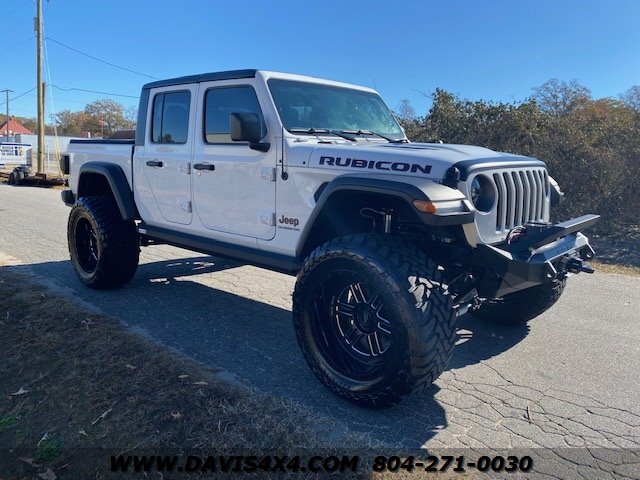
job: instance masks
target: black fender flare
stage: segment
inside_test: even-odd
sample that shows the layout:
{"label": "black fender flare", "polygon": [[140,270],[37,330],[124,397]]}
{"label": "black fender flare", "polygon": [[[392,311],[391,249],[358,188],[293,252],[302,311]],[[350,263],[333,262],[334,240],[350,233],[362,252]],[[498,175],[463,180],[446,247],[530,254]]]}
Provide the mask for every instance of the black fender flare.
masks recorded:
{"label": "black fender flare", "polygon": [[78,184],[78,190],[76,198],[93,194],[90,192],[84,191],[82,179],[84,174],[95,174],[105,178],[110,188],[120,212],[123,220],[132,220],[140,218],[135,203],[132,192],[124,172],[120,166],[111,163],[90,161],[84,164],[80,167]]}
{"label": "black fender flare", "polygon": [[419,212],[413,205],[414,200],[434,201],[453,200],[464,198],[463,194],[457,190],[438,184],[432,180],[424,179],[417,185],[413,183],[407,183],[397,180],[345,175],[336,178],[330,182],[323,184],[315,195],[316,205],[301,233],[296,249],[296,257],[301,256],[312,229],[323,208],[333,194],[342,191],[367,192],[385,195],[401,199],[411,207],[425,224],[435,226],[449,226],[466,224],[474,221],[475,211],[468,201],[463,200],[468,211],[445,215],[436,215]]}

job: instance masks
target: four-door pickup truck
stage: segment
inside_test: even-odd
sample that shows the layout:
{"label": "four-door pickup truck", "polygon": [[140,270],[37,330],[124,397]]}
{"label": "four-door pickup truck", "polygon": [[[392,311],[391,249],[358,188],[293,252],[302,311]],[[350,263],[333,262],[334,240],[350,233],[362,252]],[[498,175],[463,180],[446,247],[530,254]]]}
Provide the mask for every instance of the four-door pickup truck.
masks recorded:
{"label": "four-door pickup truck", "polygon": [[588,215],[556,224],[549,223],[550,209],[563,195],[541,160],[473,146],[411,143],[379,95],[369,88],[303,76],[254,70],[239,70],[183,77],[146,84],[141,92],[135,140],[73,140],[62,164],[71,188],[62,192],[63,201],[72,208],[68,223],[68,242],[72,263],[80,280],[93,289],[118,288],[132,279],[138,265],[140,246],[168,244],[298,275],[293,298],[293,322],[300,347],[310,368],[334,394],[367,407],[384,407],[433,382],[444,370],[455,346],[456,318],[470,310],[479,318],[515,325],[536,317],[559,300],[569,273],[593,272],[585,262],[595,254],[581,230],[594,224],[599,216]]}

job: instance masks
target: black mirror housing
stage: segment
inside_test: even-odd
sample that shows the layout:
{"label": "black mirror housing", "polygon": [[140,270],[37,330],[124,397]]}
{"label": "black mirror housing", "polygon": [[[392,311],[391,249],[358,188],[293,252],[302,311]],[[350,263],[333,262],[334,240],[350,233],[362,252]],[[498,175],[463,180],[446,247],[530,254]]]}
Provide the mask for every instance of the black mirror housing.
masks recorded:
{"label": "black mirror housing", "polygon": [[257,114],[243,112],[241,113],[235,112],[230,114],[230,133],[232,141],[244,141],[248,142],[251,149],[257,150],[265,152],[269,150],[270,144],[266,142],[260,142],[264,135],[261,120]]}
{"label": "black mirror housing", "polygon": [[262,137],[262,132],[261,123],[258,117],[255,113],[230,113],[230,124],[231,140],[236,141],[247,141],[251,143],[259,142]]}

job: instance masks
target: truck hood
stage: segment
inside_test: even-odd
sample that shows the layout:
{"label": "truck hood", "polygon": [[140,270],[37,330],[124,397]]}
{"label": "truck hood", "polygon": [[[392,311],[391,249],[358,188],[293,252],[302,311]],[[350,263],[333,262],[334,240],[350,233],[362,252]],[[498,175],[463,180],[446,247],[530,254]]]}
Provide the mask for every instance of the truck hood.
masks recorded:
{"label": "truck hood", "polygon": [[382,173],[388,172],[393,174],[419,176],[424,178],[439,179],[444,178],[446,170],[453,165],[459,166],[463,172],[469,167],[484,164],[494,166],[498,164],[543,163],[529,157],[498,152],[486,148],[466,145],[416,143],[396,144],[376,141],[370,142],[337,144],[317,144],[293,143],[287,157],[290,166],[308,166],[312,168],[341,170],[353,173],[361,172]]}

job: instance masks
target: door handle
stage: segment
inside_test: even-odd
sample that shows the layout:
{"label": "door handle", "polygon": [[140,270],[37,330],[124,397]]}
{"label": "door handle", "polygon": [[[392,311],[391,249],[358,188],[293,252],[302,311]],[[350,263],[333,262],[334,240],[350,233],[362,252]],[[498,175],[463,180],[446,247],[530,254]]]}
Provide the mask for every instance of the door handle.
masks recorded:
{"label": "door handle", "polygon": [[215,169],[215,165],[207,163],[197,163],[193,165],[193,168],[197,170],[201,170],[214,171]]}
{"label": "door handle", "polygon": [[163,162],[161,161],[153,160],[149,160],[151,161],[147,161],[146,164],[147,166],[156,167],[163,167]]}

